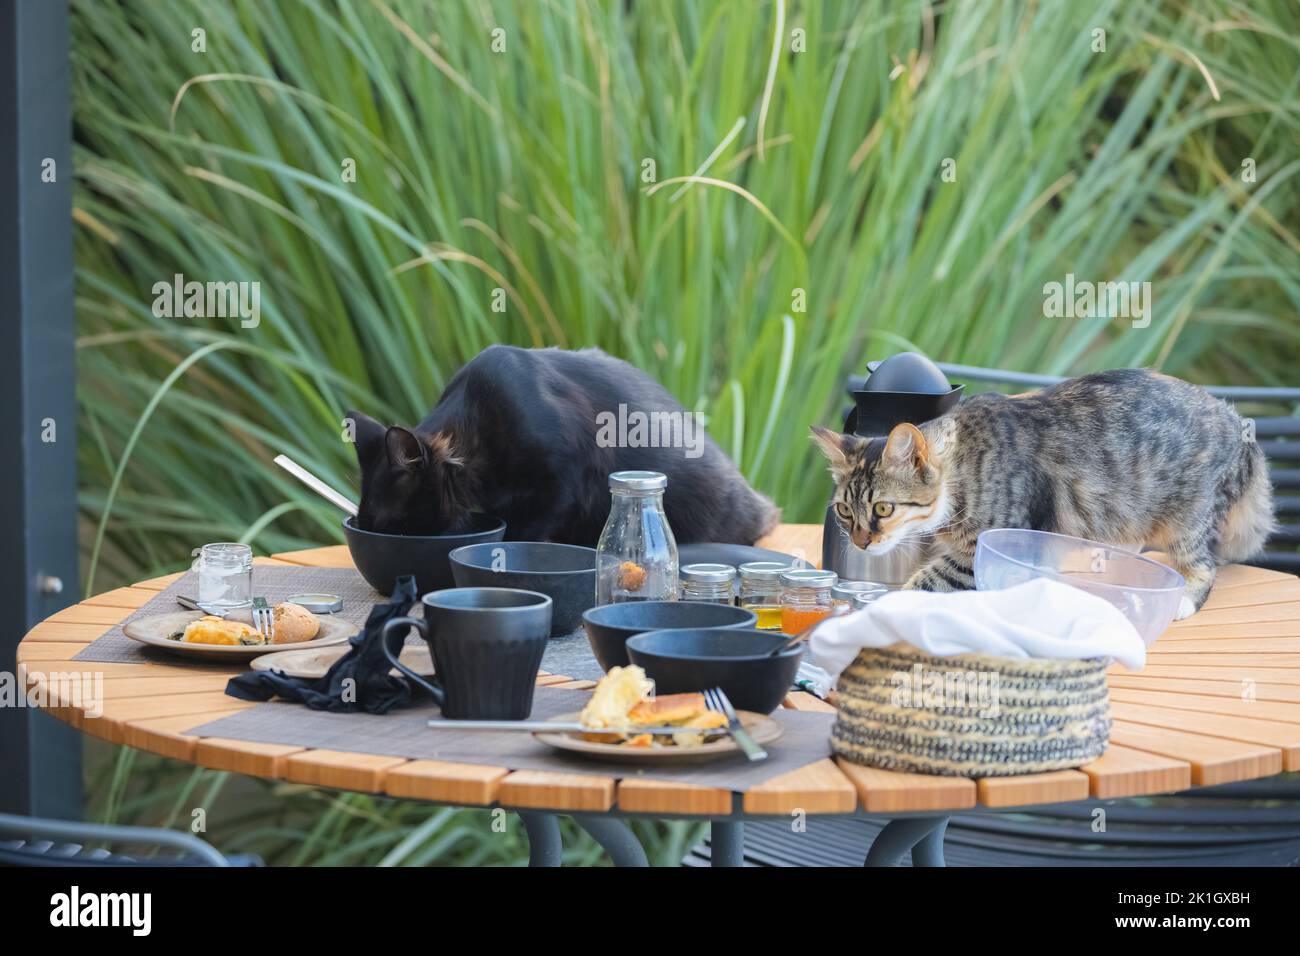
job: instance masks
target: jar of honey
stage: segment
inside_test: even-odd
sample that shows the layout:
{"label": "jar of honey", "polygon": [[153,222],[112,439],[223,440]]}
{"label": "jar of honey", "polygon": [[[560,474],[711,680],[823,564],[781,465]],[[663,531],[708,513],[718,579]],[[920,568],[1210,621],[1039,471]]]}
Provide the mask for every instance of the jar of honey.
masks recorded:
{"label": "jar of honey", "polygon": [[754,613],[757,618],[756,629],[779,631],[782,627],[782,590],[780,576],[790,566],[780,562],[750,562],[739,566],[739,603],[741,607]]}
{"label": "jar of honey", "polygon": [[730,565],[709,563],[698,563],[681,566],[679,573],[681,589],[681,600],[732,605],[734,601],[734,583],[736,576],[736,569]]}
{"label": "jar of honey", "polygon": [[780,580],[782,591],[782,609],[781,624],[783,632],[792,636],[801,633],[833,613],[832,589],[839,579],[835,572],[808,568],[790,568],[781,573]]}

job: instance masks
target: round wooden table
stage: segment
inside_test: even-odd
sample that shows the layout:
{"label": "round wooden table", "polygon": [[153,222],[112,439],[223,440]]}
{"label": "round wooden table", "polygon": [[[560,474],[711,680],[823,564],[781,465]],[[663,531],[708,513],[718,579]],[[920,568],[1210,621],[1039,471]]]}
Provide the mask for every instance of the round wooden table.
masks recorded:
{"label": "round wooden table", "polygon": [[[1109,747],[1101,758],[1077,770],[978,780],[883,771],[825,759],[742,792],[627,777],[594,766],[589,774],[542,772],[191,736],[185,730],[256,705],[224,695],[226,680],[241,668],[196,670],[185,663],[104,663],[72,661],[83,648],[179,576],[172,575],[105,592],[55,614],[29,631],[17,651],[22,686],[42,685],[50,713],[91,735],[209,768],[304,784],[464,806],[499,806],[520,812],[528,827],[534,864],[559,863],[558,831],[552,813],[572,814],[621,863],[645,862],[620,815],[712,820],[715,865],[740,863],[744,818],[799,814],[860,814],[892,820],[872,847],[868,863],[893,863],[910,849],[916,863],[942,864],[942,832],[950,812],[1159,794],[1300,770],[1300,578],[1244,565],[1223,568],[1207,605],[1188,621],[1176,623],[1150,651],[1147,668],[1135,674],[1115,665],[1109,679],[1114,724]],[[785,525],[759,544],[814,559],[820,554],[821,526]],[[99,714],[58,697],[63,675],[103,675],[103,699]],[[274,555],[257,563],[319,567],[352,567],[346,546],[335,546]],[[795,692],[785,706],[809,711],[832,709],[812,695]],[[590,687],[591,683],[544,672],[538,683],[563,687]]]}

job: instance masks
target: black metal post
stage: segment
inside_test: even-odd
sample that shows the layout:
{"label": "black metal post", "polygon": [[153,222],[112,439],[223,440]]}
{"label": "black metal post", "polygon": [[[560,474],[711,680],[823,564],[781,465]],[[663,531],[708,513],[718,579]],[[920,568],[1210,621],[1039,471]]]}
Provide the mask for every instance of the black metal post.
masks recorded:
{"label": "black metal post", "polygon": [[[0,679],[16,680],[16,644],[35,623],[73,601],[78,585],[76,526],[76,425],[74,332],[69,14],[66,0],[0,0],[0,324],[6,330],[0,363],[0,602]],[[80,742],[77,732],[40,712],[8,701],[0,709],[0,811],[79,818],[82,810]]]}

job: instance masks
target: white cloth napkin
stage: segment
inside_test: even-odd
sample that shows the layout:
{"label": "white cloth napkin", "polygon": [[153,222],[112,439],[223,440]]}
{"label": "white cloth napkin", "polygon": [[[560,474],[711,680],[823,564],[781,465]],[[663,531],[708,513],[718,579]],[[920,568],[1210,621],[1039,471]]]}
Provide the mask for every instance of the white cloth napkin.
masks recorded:
{"label": "white cloth napkin", "polygon": [[864,647],[883,648],[902,641],[936,657],[972,652],[1011,658],[1082,659],[1109,656],[1133,671],[1144,667],[1146,647],[1136,629],[1120,611],[1105,600],[1061,582],[1040,578],[1004,590],[940,593],[910,590],[892,592],[857,612],[824,620],[809,638],[813,662],[828,671],[833,683]]}

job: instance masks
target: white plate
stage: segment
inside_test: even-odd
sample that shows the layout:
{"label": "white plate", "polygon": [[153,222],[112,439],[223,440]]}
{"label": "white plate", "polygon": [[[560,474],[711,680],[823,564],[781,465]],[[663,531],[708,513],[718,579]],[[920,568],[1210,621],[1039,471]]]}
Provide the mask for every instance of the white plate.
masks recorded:
{"label": "white plate", "polygon": [[[250,665],[253,670],[277,671],[289,677],[311,679],[322,678],[336,662],[349,651],[349,647],[345,645],[315,649],[311,646],[294,649],[287,649],[265,654],[253,660]],[[433,676],[434,670],[427,644],[409,644],[401,651],[400,660],[422,677]],[[400,672],[393,668],[389,672],[396,677]]]}
{"label": "white plate", "polygon": [[[360,630],[360,626],[331,615],[317,615],[321,625],[318,635],[310,641],[295,644],[243,645],[219,645],[192,643],[170,639],[168,635],[184,629],[186,625],[204,615],[197,611],[178,611],[138,619],[124,625],[123,630],[127,637],[147,645],[161,648],[179,655],[211,660],[222,660],[230,662],[246,661],[278,650],[310,648],[315,649],[346,643],[350,637]],[[231,619],[252,623],[248,612],[230,614]]]}

